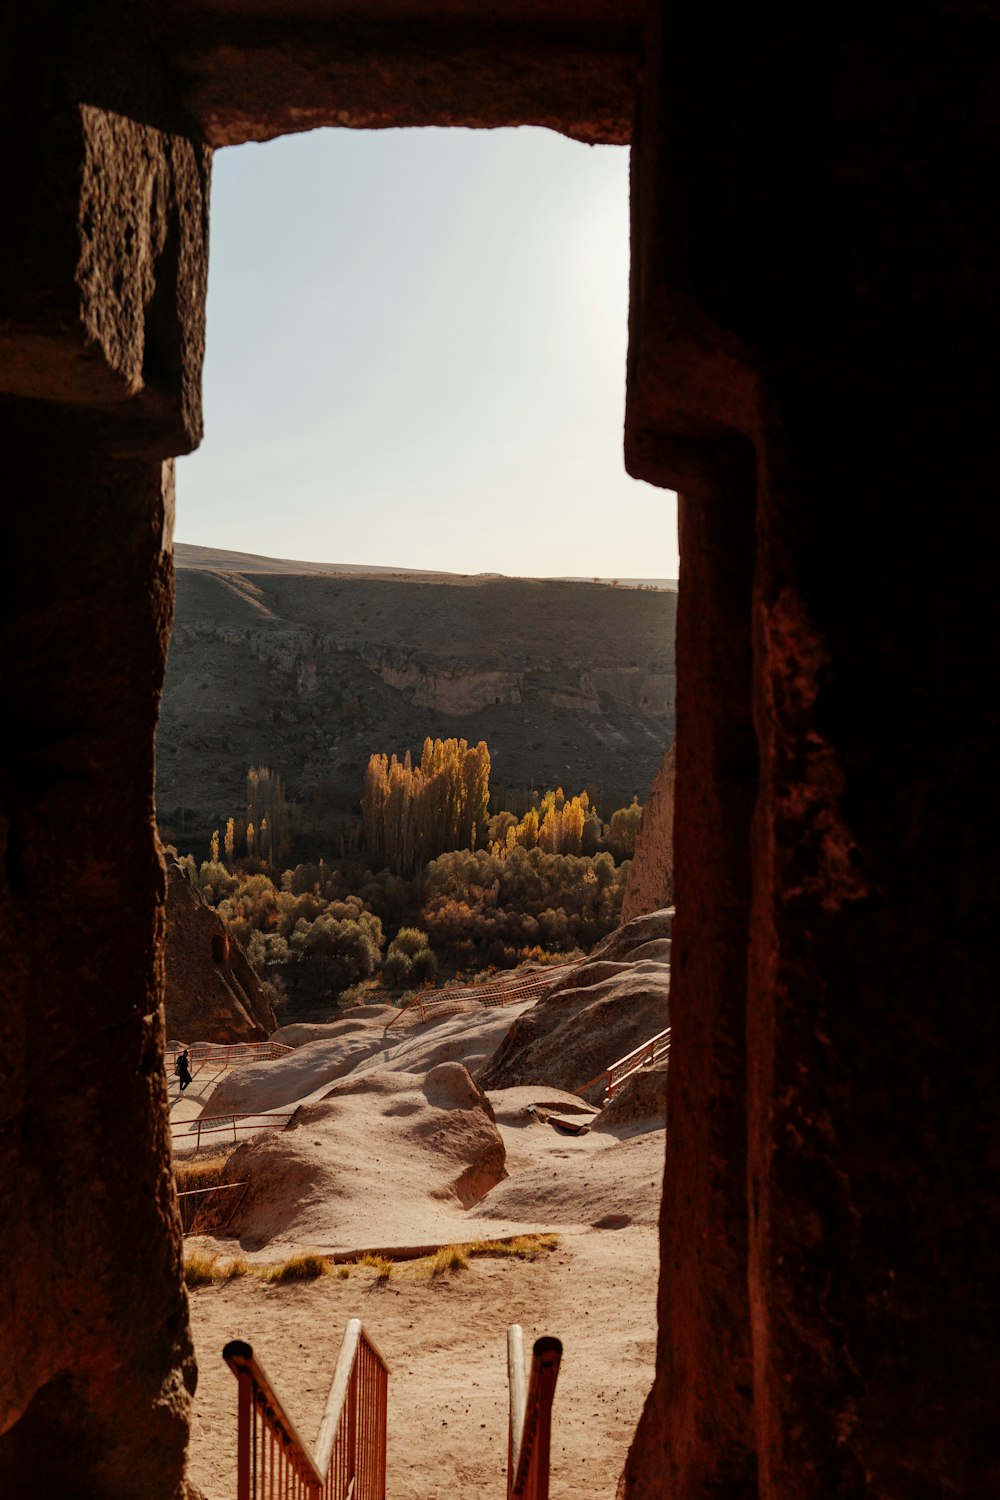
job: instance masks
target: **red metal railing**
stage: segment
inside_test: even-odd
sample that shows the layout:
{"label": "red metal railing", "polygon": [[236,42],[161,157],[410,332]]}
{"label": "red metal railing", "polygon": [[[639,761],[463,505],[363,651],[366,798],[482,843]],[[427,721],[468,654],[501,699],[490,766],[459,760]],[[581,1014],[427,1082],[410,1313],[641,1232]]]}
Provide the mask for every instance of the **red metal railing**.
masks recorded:
{"label": "red metal railing", "polygon": [[486,984],[442,991],[429,991],[427,999],[417,998],[390,1019],[384,1029],[384,1034],[393,1027],[420,1024],[428,1020],[442,1019],[450,1015],[461,1014],[471,1006],[489,1008],[502,1007],[535,997],[549,988],[574,965],[558,965],[515,981],[493,981]]}
{"label": "red metal railing", "polygon": [[221,1044],[203,1042],[188,1044],[172,1041],[166,1044],[165,1053],[169,1070],[179,1053],[184,1050],[188,1050],[190,1063],[216,1062],[227,1067],[234,1062],[275,1060],[288,1054],[295,1049],[287,1045],[269,1041]]}
{"label": "red metal railing", "polygon": [[217,1206],[222,1211],[218,1220],[212,1227],[217,1230],[224,1229],[238,1208],[249,1186],[248,1180],[231,1184],[216,1184],[211,1187],[181,1191],[177,1195],[180,1209],[184,1236],[195,1233],[200,1215],[211,1212]]}
{"label": "red metal railing", "polygon": [[[216,1116],[202,1117],[190,1122],[189,1126],[177,1126],[172,1131],[172,1144],[175,1150],[194,1142],[194,1152],[196,1156],[200,1151],[203,1137],[232,1132],[233,1145],[237,1143],[237,1130],[256,1131],[271,1128],[284,1128],[293,1117],[295,1110],[271,1113],[234,1113]],[[247,1121],[259,1121],[257,1125],[247,1125]]]}
{"label": "red metal railing", "polygon": [[226,1344],[222,1354],[239,1382],[238,1414],[237,1500],[270,1500],[307,1497],[311,1500],[385,1500],[388,1366],[356,1318],[348,1322],[312,1456],[282,1406],[249,1344],[236,1340]]}
{"label": "red metal railing", "polygon": [[533,1346],[530,1376],[526,1376],[523,1351],[523,1330],[516,1323],[508,1328],[509,1427],[507,1493],[508,1500],[548,1500],[551,1438],[551,1413],[562,1353],[561,1341],[552,1337],[541,1337]]}
{"label": "red metal railing", "polygon": [[603,1084],[603,1102],[607,1103],[624,1084],[641,1069],[669,1055],[671,1031],[668,1027],[597,1075],[586,1084],[574,1092],[581,1097],[599,1084]]}

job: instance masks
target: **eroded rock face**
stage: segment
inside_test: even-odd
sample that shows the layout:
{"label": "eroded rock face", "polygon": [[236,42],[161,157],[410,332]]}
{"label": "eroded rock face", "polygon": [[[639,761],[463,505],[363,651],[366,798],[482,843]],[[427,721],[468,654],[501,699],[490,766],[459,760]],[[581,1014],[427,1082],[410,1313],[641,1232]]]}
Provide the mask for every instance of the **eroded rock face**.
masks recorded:
{"label": "eroded rock face", "polygon": [[626,922],[638,915],[672,906],[674,899],[674,818],[676,759],[676,745],[671,745],[654,780],[643,810],[623,901],[622,920]]}
{"label": "eroded rock face", "polygon": [[478,1081],[490,1091],[530,1083],[545,1083],[574,1093],[619,1059],[669,1025],[669,997],[672,912],[658,912],[634,919],[603,940],[587,958],[515,1021]]}
{"label": "eroded rock face", "polygon": [[667,1061],[663,1060],[642,1069],[624,1083],[593,1122],[591,1129],[614,1131],[637,1125],[660,1126],[666,1123],[667,1086],[669,1069]]}
{"label": "eroded rock face", "polygon": [[167,921],[165,955],[165,995],[166,1027],[169,1040],[227,1042],[265,1040],[277,1027],[273,1009],[262,984],[238,941],[191,883],[177,861],[167,855]]}
{"label": "eroded rock face", "polygon": [[[0,937],[4,993],[0,1014],[0,1274],[0,1493],[125,1499],[140,1490],[151,1500],[171,1500],[180,1493],[194,1368],[181,1269],[180,1226],[170,1169],[162,1000],[165,879],[153,822],[152,735],[169,625],[172,472],[159,462],[120,459],[95,445],[70,445],[41,405],[16,417],[0,407],[0,434],[8,456],[30,449],[30,474],[8,466],[7,559],[0,598],[3,716],[22,738],[7,741],[0,820]],[[59,601],[46,625],[45,589]]]}
{"label": "eroded rock face", "polygon": [[226,1167],[228,1181],[250,1181],[249,1190],[229,1227],[246,1249],[303,1244],[336,1251],[423,1243],[433,1231],[445,1242],[461,1236],[462,1213],[506,1176],[504,1146],[488,1099],[460,1063],[441,1063],[423,1077],[375,1068],[333,1084],[321,1100],[301,1106],[288,1129],[270,1132],[236,1150]]}

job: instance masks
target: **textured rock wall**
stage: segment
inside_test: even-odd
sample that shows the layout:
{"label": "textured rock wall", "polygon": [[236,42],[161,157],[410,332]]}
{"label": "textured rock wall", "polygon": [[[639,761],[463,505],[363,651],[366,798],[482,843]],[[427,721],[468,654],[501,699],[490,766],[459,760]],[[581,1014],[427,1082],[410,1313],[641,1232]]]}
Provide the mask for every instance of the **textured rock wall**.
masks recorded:
{"label": "textured rock wall", "polygon": [[264,1040],[275,1030],[277,1023],[265,989],[238,941],[229,932],[215,910],[207,904],[175,860],[168,858],[165,951],[165,1021],[168,1040],[230,1042]]}
{"label": "textured rock wall", "polygon": [[173,1497],[181,1484],[194,1367],[180,1269],[180,1233],[169,1163],[162,1012],[164,879],[154,831],[152,738],[170,620],[172,471],[158,461],[117,458],[94,440],[91,427],[39,406],[0,410],[8,504],[0,593],[0,670],[5,724],[0,815],[0,949],[5,992],[0,1031],[0,1310],[6,1353],[0,1364],[0,1493],[125,1497],[145,1465],[144,1496]]}
{"label": "textured rock wall", "polygon": [[677,901],[658,1376],[623,1486],[628,1496],[829,1500],[835,1496],[990,1495],[1000,1481],[985,1392],[997,1381],[997,1345],[989,1333],[997,1199],[978,1172],[998,1093],[995,990],[997,714],[982,690],[998,622],[992,563],[980,540],[993,463],[987,393],[995,381],[997,267],[983,195],[997,163],[996,13],[917,5],[893,19],[865,10],[802,14],[792,29],[777,8],[742,12],[721,31],[709,9],[684,2],[659,11],[633,157],[635,221],[626,455],[632,472],[684,491],[678,642]]}
{"label": "textured rock wall", "polygon": [[[983,1167],[999,1091],[995,962],[998,720],[993,696],[998,597],[985,533],[995,476],[997,36],[996,7],[956,5],[731,10],[680,0],[650,7],[633,162],[634,218],[626,454],[632,473],[683,492],[678,711],[676,925],[658,1372],[623,1484],[626,1495],[691,1500],[988,1497],[1000,1489],[989,1397],[1000,1376],[992,1328],[998,1205]],[[0,1041],[0,1240],[5,1357],[0,1377],[0,1488],[103,1497],[179,1495],[192,1370],[168,1154],[162,1048],[163,873],[153,831],[153,733],[170,609],[168,457],[198,442],[209,141],[230,142],[324,124],[543,123],[592,140],[625,141],[640,53],[636,10],[604,5],[381,7],[375,19],[190,3],[61,7],[39,0],[0,14],[0,420],[8,533],[0,560],[0,690],[6,733],[0,761],[0,954],[7,991]]]}
{"label": "textured rock wall", "polygon": [[641,914],[672,906],[674,899],[674,823],[676,760],[676,742],[669,747],[644,804],[623,901],[622,921],[626,922]]}
{"label": "textured rock wall", "polygon": [[5,199],[0,224],[0,438],[4,455],[4,543],[0,553],[0,705],[5,731],[0,763],[0,959],[5,989],[0,1038],[0,1308],[5,1344],[0,1370],[0,1491],[7,1494],[177,1498],[182,1494],[189,1407],[195,1376],[181,1273],[181,1236],[171,1173],[163,1051],[164,876],[154,825],[153,740],[172,612],[173,456],[199,440],[209,156],[170,124],[163,82],[135,17],[101,7],[69,17],[44,5],[6,8],[0,24],[0,169]]}

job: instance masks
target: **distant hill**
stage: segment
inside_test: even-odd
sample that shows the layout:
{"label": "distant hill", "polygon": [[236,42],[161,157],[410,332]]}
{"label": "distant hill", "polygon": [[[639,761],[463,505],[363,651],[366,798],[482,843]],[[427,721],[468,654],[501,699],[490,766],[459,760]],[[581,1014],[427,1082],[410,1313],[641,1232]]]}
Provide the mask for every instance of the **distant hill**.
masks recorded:
{"label": "distant hill", "polygon": [[418,751],[426,735],[486,739],[492,752],[492,785],[598,787],[605,815],[636,792],[642,800],[674,731],[675,592],[570,580],[538,580],[408,572],[304,563],[179,545],[176,610],[158,737],[157,796],[161,826],[197,852],[214,828],[244,809],[246,767],[262,762],[279,770],[303,825],[328,838],[357,810],[364,768],[372,751]]}
{"label": "distant hill", "polygon": [[[175,564],[178,569],[213,570],[227,572],[278,573],[302,576],[313,575],[390,577],[413,580],[433,579],[458,585],[466,585],[507,576],[493,573],[471,575],[367,565],[310,562],[282,559],[177,542],[174,548]],[[567,577],[561,581],[614,583],[623,587],[653,588],[676,592],[678,580],[657,578],[597,578]]]}

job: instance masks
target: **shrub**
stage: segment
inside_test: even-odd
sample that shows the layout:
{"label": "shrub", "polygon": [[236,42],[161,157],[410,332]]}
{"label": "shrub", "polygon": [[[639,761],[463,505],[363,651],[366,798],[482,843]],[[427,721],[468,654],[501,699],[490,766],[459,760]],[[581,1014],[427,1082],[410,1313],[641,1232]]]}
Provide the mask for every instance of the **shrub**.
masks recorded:
{"label": "shrub", "polygon": [[382,977],[385,984],[391,988],[401,988],[410,982],[412,966],[410,959],[404,953],[397,951],[390,951],[382,962]]}
{"label": "shrub", "polygon": [[225,1263],[221,1262],[217,1254],[208,1254],[192,1250],[184,1259],[184,1278],[186,1286],[192,1288],[221,1281],[226,1281],[249,1274],[251,1268],[243,1258],[237,1257]]}
{"label": "shrub", "polygon": [[457,1244],[440,1247],[433,1257],[430,1264],[430,1275],[436,1276],[448,1271],[453,1272],[468,1268],[470,1263],[468,1255],[464,1247]]}
{"label": "shrub", "polygon": [[401,953],[411,960],[420,952],[428,947],[428,934],[414,927],[402,927],[389,944],[388,953]]}
{"label": "shrub", "polygon": [[[310,924],[300,919],[289,941],[290,950],[298,957],[309,961],[317,969],[321,982],[333,990],[344,990],[372,974],[378,960],[381,928],[376,917],[369,920],[340,920],[328,913]],[[364,912],[363,918],[371,915]]]}
{"label": "shrub", "polygon": [[338,998],[338,1006],[345,1011],[370,1002],[372,997],[368,988],[363,984],[356,984],[343,991]]}
{"label": "shrub", "polygon": [[293,1256],[277,1266],[265,1268],[261,1273],[264,1280],[280,1284],[292,1281],[311,1280],[330,1274],[330,1265],[326,1258],[315,1252],[304,1252]]}
{"label": "shrub", "polygon": [[437,974],[437,960],[435,955],[429,947],[425,947],[416,953],[413,957],[410,969],[410,977],[413,982],[419,984],[425,984],[435,979]]}
{"label": "shrub", "polygon": [[376,1284],[385,1284],[390,1278],[394,1271],[394,1264],[391,1260],[384,1256],[368,1252],[359,1257],[355,1263],[359,1266],[372,1269],[376,1272],[375,1279]]}
{"label": "shrub", "polygon": [[189,1159],[175,1158],[173,1165],[174,1178],[178,1192],[197,1190],[216,1186],[221,1180],[230,1153],[218,1153]]}

